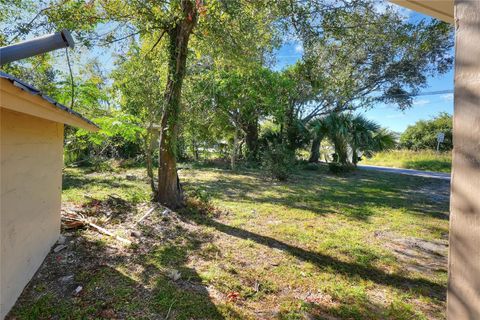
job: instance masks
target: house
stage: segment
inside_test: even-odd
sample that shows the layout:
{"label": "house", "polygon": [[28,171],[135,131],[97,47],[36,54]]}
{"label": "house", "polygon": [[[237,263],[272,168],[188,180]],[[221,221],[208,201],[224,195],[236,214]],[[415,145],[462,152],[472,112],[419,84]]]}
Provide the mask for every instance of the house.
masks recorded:
{"label": "house", "polygon": [[454,122],[453,133],[454,146],[453,153],[450,209],[449,254],[449,271],[447,301],[447,318],[453,320],[480,319],[480,161],[480,1],[476,0],[389,0],[399,5],[453,24],[455,28]]}
{"label": "house", "polygon": [[0,71],[0,224],[0,319],[4,318],[59,237],[63,157],[64,124],[92,131],[98,131],[97,126],[74,111],[56,102],[31,86],[7,74]]}

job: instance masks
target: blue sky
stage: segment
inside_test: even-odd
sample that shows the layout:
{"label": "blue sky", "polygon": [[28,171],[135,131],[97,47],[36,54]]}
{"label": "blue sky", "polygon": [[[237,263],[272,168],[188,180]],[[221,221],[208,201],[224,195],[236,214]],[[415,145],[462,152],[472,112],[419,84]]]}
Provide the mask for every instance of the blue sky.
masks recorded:
{"label": "blue sky", "polygon": [[[405,111],[401,111],[393,105],[379,104],[372,109],[361,111],[368,118],[376,121],[385,127],[397,132],[403,132],[407,126],[412,124],[419,120],[428,119],[436,115],[441,112],[453,113],[453,94],[442,94],[438,95],[419,96],[414,101],[413,107]],[[302,49],[298,43],[290,42],[281,47],[276,53],[277,62],[273,69],[280,70],[294,63],[302,57]],[[453,70],[445,74],[428,78],[428,86],[420,91],[427,92],[449,90],[453,90]],[[405,9],[405,12],[411,21],[427,18],[426,16]]]}
{"label": "blue sky", "polygon": [[[394,105],[389,105],[381,104],[370,110],[364,112],[365,116],[370,119],[375,120],[383,126],[397,132],[403,132],[407,126],[414,123],[419,120],[431,118],[441,112],[453,113],[453,94],[443,94],[439,95],[420,96],[415,99],[412,108],[404,111],[400,111]],[[446,90],[453,90],[453,70],[446,74],[429,79],[427,88],[421,91],[427,92]]]}

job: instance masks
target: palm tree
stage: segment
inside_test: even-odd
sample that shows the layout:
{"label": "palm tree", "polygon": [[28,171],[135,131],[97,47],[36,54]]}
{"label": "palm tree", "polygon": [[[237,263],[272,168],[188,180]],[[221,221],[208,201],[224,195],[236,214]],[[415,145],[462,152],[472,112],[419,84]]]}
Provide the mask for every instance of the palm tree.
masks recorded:
{"label": "palm tree", "polygon": [[352,156],[352,163],[356,166],[359,160],[358,153],[365,150],[370,149],[373,144],[373,138],[375,133],[381,129],[379,125],[375,122],[367,119],[361,115],[355,115],[350,118],[349,129],[349,143],[351,148]]}
{"label": "palm tree", "polygon": [[[362,153],[368,156],[372,156],[374,152],[390,149],[394,147],[396,143],[396,139],[395,134],[388,130],[380,127],[380,125],[373,121],[367,119],[361,115],[354,115],[350,113],[332,113],[326,117],[319,119],[312,123],[311,128],[314,139],[313,138],[311,153],[309,162],[317,162],[320,154],[320,145],[323,139],[327,136],[334,146],[336,157],[334,161],[346,166],[357,165],[359,158],[358,154]],[[348,155],[351,151],[351,157]]]}
{"label": "palm tree", "polygon": [[336,157],[335,161],[343,165],[347,166],[351,165],[348,155],[348,151],[350,139],[350,126],[352,118],[352,115],[348,113],[333,113],[328,116],[325,119],[328,130],[328,136],[330,140],[334,146]]}
{"label": "palm tree", "polygon": [[310,156],[308,162],[318,162],[320,157],[320,147],[323,140],[328,134],[328,128],[324,120],[325,118],[317,119],[311,123],[310,128],[313,137]]}
{"label": "palm tree", "polygon": [[309,160],[311,162],[317,162],[320,154],[320,146],[322,141],[326,136],[333,144],[335,149],[336,159],[333,161],[348,165],[348,145],[349,127],[351,115],[346,113],[332,113],[326,117],[318,119],[311,126],[314,138],[312,145],[312,153]]}
{"label": "palm tree", "polygon": [[368,147],[363,150],[366,156],[371,157],[376,152],[392,149],[396,146],[398,138],[397,134],[385,128],[380,128],[380,130],[374,132],[372,142]]}

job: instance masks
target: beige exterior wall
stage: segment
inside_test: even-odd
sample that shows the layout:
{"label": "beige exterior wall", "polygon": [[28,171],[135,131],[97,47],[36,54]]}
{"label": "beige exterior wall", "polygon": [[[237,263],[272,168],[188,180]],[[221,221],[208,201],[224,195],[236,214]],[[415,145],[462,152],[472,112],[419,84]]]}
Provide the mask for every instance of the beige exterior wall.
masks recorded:
{"label": "beige exterior wall", "polygon": [[454,120],[453,136],[454,140],[451,200],[450,233],[449,278],[447,304],[448,320],[467,320],[480,319],[480,1],[474,0],[455,0],[456,42]]}
{"label": "beige exterior wall", "polygon": [[58,238],[60,229],[61,181],[63,158],[63,124],[0,108],[0,239],[0,320],[6,315],[51,248]]}

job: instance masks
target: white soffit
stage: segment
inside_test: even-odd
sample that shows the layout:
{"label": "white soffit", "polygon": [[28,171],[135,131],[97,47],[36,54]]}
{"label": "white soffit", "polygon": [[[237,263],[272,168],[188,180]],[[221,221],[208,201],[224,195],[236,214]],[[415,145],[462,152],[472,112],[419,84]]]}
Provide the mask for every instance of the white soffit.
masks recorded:
{"label": "white soffit", "polygon": [[391,2],[423,14],[434,17],[446,22],[454,24],[454,0],[388,0]]}

